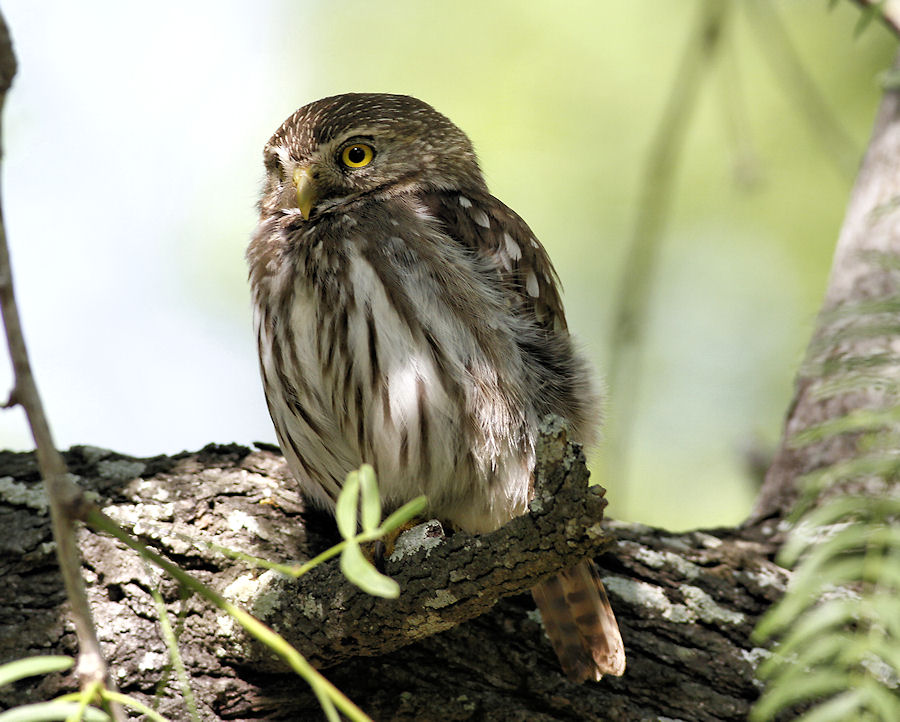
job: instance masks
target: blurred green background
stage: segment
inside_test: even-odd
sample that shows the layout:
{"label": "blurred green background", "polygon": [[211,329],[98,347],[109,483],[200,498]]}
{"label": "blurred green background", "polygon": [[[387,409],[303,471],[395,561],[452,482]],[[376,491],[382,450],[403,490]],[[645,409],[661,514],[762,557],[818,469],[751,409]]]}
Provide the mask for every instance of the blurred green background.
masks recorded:
{"label": "blurred green background", "polygon": [[[25,327],[59,445],[86,443],[146,456],[227,441],[273,440],[257,376],[243,252],[254,224],[262,144],[294,108],[324,95],[356,90],[410,93],[429,102],[470,133],[493,193],[520,213],[546,245],[562,278],[570,324],[601,370],[609,365],[611,332],[626,251],[639,215],[648,154],[699,15],[710,3],[646,0],[627,3],[458,0],[454,3],[394,2],[204,1],[142,3],[4,0],[21,68],[7,106],[4,169],[4,206]],[[720,2],[726,11],[721,39],[690,110],[688,132],[680,153],[637,366],[640,376],[626,473],[611,473],[601,451],[592,452],[592,467],[609,491],[611,516],[677,528],[735,524],[748,512],[757,485],[746,458],[773,448],[825,284],[844,207],[880,96],[878,74],[890,66],[896,42],[877,22],[856,34],[860,12],[850,1]],[[31,447],[20,412],[0,416],[0,445]],[[630,401],[608,390],[611,429]]]}

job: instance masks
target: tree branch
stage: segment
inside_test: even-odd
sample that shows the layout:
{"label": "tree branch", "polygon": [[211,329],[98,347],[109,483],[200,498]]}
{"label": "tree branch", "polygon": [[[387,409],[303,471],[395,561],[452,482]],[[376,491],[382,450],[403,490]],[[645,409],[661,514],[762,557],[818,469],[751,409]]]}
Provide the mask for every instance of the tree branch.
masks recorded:
{"label": "tree branch", "polygon": [[854,2],[862,8],[863,12],[876,14],[886,26],[895,34],[900,36],[900,0],[854,0]]}
{"label": "tree branch", "polygon": [[[394,603],[367,598],[344,582],[336,560],[296,582],[286,582],[216,554],[205,541],[271,560],[302,562],[332,544],[333,521],[306,509],[280,454],[234,446],[211,446],[195,454],[139,460],[91,447],[74,448],[66,458],[84,488],[97,493],[105,512],[203,581],[248,605],[328,668],[325,675],[375,719],[565,719],[744,719],[758,693],[752,669],[763,654],[748,639],[757,619],[782,593],[789,574],[770,561],[776,547],[765,528],[675,534],[634,524],[613,524],[617,548],[598,559],[629,653],[627,677],[574,686],[563,676],[528,595],[515,593],[610,542],[595,526],[603,495],[584,490],[586,475],[580,454],[559,436],[542,450],[541,475],[549,476],[532,513],[489,535],[473,538],[459,533],[386,566],[404,590]],[[185,614],[181,651],[203,720],[317,719],[318,702],[298,677],[282,674],[264,652],[233,636],[228,621],[196,597],[183,602],[176,583],[157,579],[131,552],[112,538],[80,530],[91,602],[103,647],[123,690],[149,703],[168,657],[160,631],[151,591],[159,587],[171,615]],[[9,534],[0,540],[0,660],[53,649],[68,651],[75,641],[60,620],[64,595],[45,545],[52,537],[36,489],[37,467],[31,455],[0,453],[0,517]],[[0,706],[65,689],[73,680],[55,675],[36,687],[0,690]],[[172,719],[185,719],[180,693],[172,686],[160,708]],[[487,613],[457,624],[485,608]]]}
{"label": "tree branch", "polygon": [[[36,446],[39,466],[46,485],[59,564],[69,600],[79,639],[78,673],[83,685],[100,682],[111,689],[115,689],[102,656],[80,570],[81,562],[75,534],[75,525],[86,509],[86,502],[80,489],[69,481],[67,469],[61,455],[56,449],[30,364],[14,292],[10,259],[2,209],[0,205],[0,307],[14,373],[14,386],[7,405],[20,404],[25,411]],[[16,61],[7,25],[0,14],[0,138],[2,138],[2,112],[6,97],[16,71]],[[109,707],[117,720],[125,720],[124,712],[118,704],[112,703]]]}
{"label": "tree branch", "polygon": [[676,73],[674,82],[653,139],[645,166],[634,228],[621,274],[609,345],[611,353],[606,370],[608,385],[614,395],[617,414],[610,422],[606,432],[609,459],[607,476],[627,482],[629,455],[640,380],[642,338],[651,299],[652,285],[669,212],[681,150],[684,146],[691,116],[704,81],[721,47],[731,6],[718,0],[704,0]]}
{"label": "tree branch", "polygon": [[[317,666],[329,666],[352,657],[384,654],[488,612],[502,597],[524,593],[543,579],[607,549],[614,540],[601,526],[602,512],[607,503],[601,486],[587,486],[588,474],[580,447],[567,443],[565,428],[557,417],[545,422],[538,450],[540,462],[536,470],[536,497],[529,512],[490,534],[474,536],[459,531],[445,538],[438,522],[431,522],[402,536],[395,554],[386,562],[385,572],[397,580],[402,590],[399,599],[391,600],[370,596],[348,582],[334,564],[318,567],[297,581],[270,570],[254,580],[251,572],[232,585],[245,608],[284,636]],[[227,619],[221,619],[219,644],[239,663],[265,664],[272,654],[234,629]]]}

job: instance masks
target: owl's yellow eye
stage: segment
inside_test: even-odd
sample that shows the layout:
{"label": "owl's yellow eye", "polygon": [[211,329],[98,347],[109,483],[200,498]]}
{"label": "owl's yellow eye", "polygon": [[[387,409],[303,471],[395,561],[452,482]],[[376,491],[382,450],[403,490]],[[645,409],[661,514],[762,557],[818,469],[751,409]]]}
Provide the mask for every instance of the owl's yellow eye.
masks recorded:
{"label": "owl's yellow eye", "polygon": [[347,168],[361,168],[368,165],[373,160],[375,153],[372,147],[363,143],[353,143],[342,149],[340,156],[341,161]]}

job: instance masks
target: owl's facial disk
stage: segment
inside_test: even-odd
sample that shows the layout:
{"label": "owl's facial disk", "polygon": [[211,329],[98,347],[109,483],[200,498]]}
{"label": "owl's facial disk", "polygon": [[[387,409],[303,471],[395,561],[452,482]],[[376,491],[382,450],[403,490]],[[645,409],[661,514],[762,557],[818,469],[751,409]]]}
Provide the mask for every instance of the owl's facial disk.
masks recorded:
{"label": "owl's facial disk", "polygon": [[410,97],[380,94],[347,94],[317,101],[301,108],[285,122],[264,149],[267,178],[260,207],[263,212],[297,212],[306,220],[314,219],[334,208],[365,197],[379,199],[431,189],[450,190],[485,186],[472,147],[466,135],[442,115],[423,102]]}
{"label": "owl's facial disk", "polygon": [[[312,211],[320,200],[327,200],[330,192],[333,198],[343,198],[354,194],[343,195],[341,186],[351,185],[351,180],[348,176],[352,173],[360,175],[363,181],[367,178],[360,171],[371,164],[375,157],[375,151],[371,144],[358,141],[342,143],[331,164],[328,152],[312,153],[309,162],[295,164],[291,176],[292,183],[296,194],[296,205],[305,220],[309,220]],[[336,165],[346,177],[334,173],[331,165]],[[371,177],[378,178],[377,174]]]}

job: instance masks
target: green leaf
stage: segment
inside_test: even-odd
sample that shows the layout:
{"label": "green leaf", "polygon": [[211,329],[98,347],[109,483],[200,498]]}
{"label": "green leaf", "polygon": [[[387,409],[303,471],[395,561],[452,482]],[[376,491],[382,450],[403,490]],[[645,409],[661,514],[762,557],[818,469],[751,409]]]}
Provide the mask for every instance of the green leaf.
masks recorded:
{"label": "green leaf", "polygon": [[[838,555],[857,552],[865,547],[871,533],[871,526],[864,524],[840,523],[829,527],[820,527],[816,530],[820,533],[818,537],[812,536],[808,539],[811,544],[810,549],[797,571],[792,583],[800,585],[800,577],[818,574],[819,567]],[[778,559],[786,565],[791,565],[798,560],[785,554],[783,558],[780,554]]]}
{"label": "green leaf", "polygon": [[784,544],[778,555],[779,563],[787,567],[793,566],[809,547],[821,544],[826,531],[821,527],[833,527],[832,531],[836,531],[839,524],[852,524],[859,528],[878,523],[886,523],[892,518],[900,515],[900,499],[853,496],[837,497],[820,508],[812,510],[795,524],[794,529]]}
{"label": "green leaf", "polygon": [[796,448],[844,434],[878,430],[895,426],[900,419],[900,407],[891,407],[886,409],[860,409],[847,414],[810,427],[791,436],[790,441],[790,446]]}
{"label": "green leaf", "polygon": [[[779,655],[790,655],[796,645],[801,644],[803,639],[827,633],[836,626],[845,624],[855,619],[859,611],[857,600],[841,599],[821,604],[799,618],[797,614],[781,614],[782,602],[778,604],[766,613],[754,632],[754,639],[759,642],[786,628],[790,629],[789,633],[776,650]],[[768,660],[760,665],[761,669],[767,664]]]}
{"label": "green leaf", "polygon": [[[876,635],[871,635],[876,638],[870,640],[863,638],[865,646],[863,652],[861,662],[871,662],[874,658],[891,668],[895,676],[900,676],[900,652],[897,648],[896,638],[881,638]],[[900,715],[896,718],[900,719]]]}
{"label": "green leaf", "polygon": [[368,464],[363,464],[360,468],[358,474],[361,490],[361,518],[362,528],[364,532],[372,531],[376,529],[381,521],[382,506],[374,468]]}
{"label": "green leaf", "polygon": [[815,707],[811,710],[797,719],[797,722],[843,722],[847,720],[859,719],[858,715],[854,714],[862,704],[865,694],[859,690],[848,690]]}
{"label": "green leaf", "polygon": [[838,482],[846,479],[864,477],[872,477],[891,478],[897,476],[900,471],[900,462],[896,457],[887,455],[882,451],[881,453],[859,458],[851,458],[800,477],[797,482],[803,486],[813,495],[824,489],[832,486]]}
{"label": "green leaf", "polygon": [[[865,598],[865,606],[871,609],[863,609],[870,618],[882,621],[887,631],[888,638],[895,640],[900,639],[900,595],[895,588],[880,594],[876,594]],[[891,565],[891,569],[900,574],[895,565]],[[900,655],[900,644],[895,647],[898,655]],[[900,671],[900,663],[894,663],[895,668]]]}
{"label": "green leaf", "polygon": [[857,495],[849,495],[835,498],[823,506],[810,512],[803,520],[806,525],[814,527],[825,526],[849,520],[883,521],[888,517],[900,514],[900,499],[885,498],[881,499]]}
{"label": "green leaf", "polygon": [[[812,345],[802,373],[815,382],[810,389],[817,403],[844,402],[840,395],[851,394],[854,400],[873,398],[881,400],[809,428],[791,438],[793,448],[841,438],[853,443],[844,458],[798,479],[801,494],[789,517],[795,525],[778,555],[779,563],[797,567],[785,597],[761,619],[752,637],[758,641],[768,637],[781,637],[771,657],[758,666],[758,676],[767,680],[768,688],[752,712],[754,720],[781,718],[797,703],[811,702],[802,722],[836,722],[840,720],[900,720],[900,699],[896,687],[900,664],[900,502],[894,491],[900,479],[900,384],[894,372],[900,362],[900,356],[887,341],[899,335],[900,294],[893,293],[824,313],[821,321],[829,327]],[[871,262],[900,269],[900,258],[878,255]],[[864,15],[860,28],[880,14],[882,3],[874,3]],[[900,202],[891,201],[881,213],[896,212]],[[865,350],[854,354],[852,347],[860,340]],[[817,508],[824,491],[827,502]],[[846,487],[858,492],[846,496]]]}
{"label": "green leaf", "polygon": [[25,658],[4,664],[0,668],[0,687],[27,677],[43,675],[55,672],[61,672],[70,668],[76,663],[72,657],[57,655],[45,655]]}
{"label": "green leaf", "polygon": [[360,482],[358,471],[348,473],[336,503],[335,510],[335,516],[338,529],[344,539],[350,539],[356,536],[358,527],[358,507]]}
{"label": "green leaf", "polygon": [[849,676],[842,671],[835,671],[827,669],[818,670],[803,678],[803,672],[793,668],[794,672],[784,675],[776,685],[772,685],[763,695],[751,712],[751,719],[761,722],[767,722],[775,718],[778,711],[802,701],[821,697],[844,690],[849,686]]}
{"label": "green leaf", "polygon": [[877,0],[879,1],[863,6],[863,7],[854,29],[854,37],[859,37],[871,23],[874,19],[879,19],[883,17],[883,13],[882,6],[885,0]]}
{"label": "green leaf", "polygon": [[[140,701],[130,696],[108,690],[104,690],[103,697],[106,699],[120,704],[129,707],[142,714],[152,722],[168,722],[165,718],[153,709],[148,707]],[[192,720],[200,719],[195,713],[196,709],[194,705],[194,710],[190,710]]]}
{"label": "green leaf", "polygon": [[428,506],[428,501],[426,496],[419,496],[402,506],[387,517],[381,526],[381,532],[387,533],[396,529],[411,520],[424,513]]}
{"label": "green leaf", "polygon": [[[872,711],[875,719],[884,720],[900,720],[900,701],[895,690],[889,690],[879,683],[869,678],[860,681],[861,688],[865,693],[865,706]],[[895,666],[894,670],[896,674],[898,670]]]}
{"label": "green leaf", "polygon": [[830,334],[823,334],[817,339],[811,342],[810,351],[814,358],[819,355],[826,353],[837,344],[872,339],[886,339],[896,337],[900,328],[895,319],[888,318],[886,319],[868,317],[862,320],[854,319],[853,325],[847,325],[842,328],[836,329]]}
{"label": "green leaf", "polygon": [[340,559],[340,567],[344,575],[353,583],[369,594],[387,598],[395,598],[399,596],[400,588],[396,581],[378,572],[375,568],[364,556],[358,543],[354,540],[349,539]]}
{"label": "green leaf", "polygon": [[[80,710],[80,704],[73,702],[43,702],[14,708],[0,714],[0,722],[44,722],[65,721],[70,715],[75,714]],[[87,707],[81,718],[85,722],[109,722],[110,718],[105,712],[93,707]]]}
{"label": "green leaf", "polygon": [[[861,367],[864,365],[871,369],[870,373],[855,372],[851,374],[844,368],[836,368],[835,375],[828,378],[823,378],[811,391],[813,400],[823,402],[837,396],[855,391],[869,392],[873,389],[879,389],[886,394],[896,394],[900,387],[896,381],[887,379],[882,375],[885,371],[875,368],[880,365],[887,365],[888,361],[873,357],[866,357],[857,361],[856,365]],[[896,365],[896,359],[890,359],[890,366]]]}
{"label": "green leaf", "polygon": [[814,669],[818,667],[853,669],[863,661],[871,658],[870,646],[865,638],[859,634],[837,631],[818,637],[807,638],[804,645],[799,649],[795,662],[799,667],[806,669]]}

